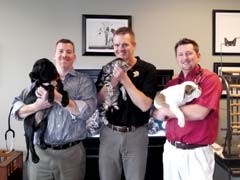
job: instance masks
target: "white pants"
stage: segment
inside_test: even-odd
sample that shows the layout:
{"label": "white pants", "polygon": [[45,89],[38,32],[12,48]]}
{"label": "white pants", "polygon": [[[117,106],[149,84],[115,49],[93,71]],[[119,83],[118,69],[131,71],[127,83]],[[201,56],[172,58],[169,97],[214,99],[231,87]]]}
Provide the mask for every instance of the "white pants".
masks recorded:
{"label": "white pants", "polygon": [[214,167],[215,166],[214,153],[212,149],[211,145],[197,148],[189,150],[184,150],[177,148],[172,145],[166,140],[166,142],[164,145],[163,162],[164,176],[164,180],[211,180],[213,179]]}

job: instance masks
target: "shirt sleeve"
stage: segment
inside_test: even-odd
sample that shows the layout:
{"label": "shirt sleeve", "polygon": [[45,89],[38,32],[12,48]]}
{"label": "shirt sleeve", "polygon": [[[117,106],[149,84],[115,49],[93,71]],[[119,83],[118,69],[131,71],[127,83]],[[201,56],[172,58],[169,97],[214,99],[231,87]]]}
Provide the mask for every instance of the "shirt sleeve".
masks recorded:
{"label": "shirt sleeve", "polygon": [[87,76],[84,76],[86,77],[82,79],[80,83],[78,91],[79,91],[78,96],[75,101],[77,105],[80,112],[80,116],[76,116],[72,115],[72,118],[75,119],[81,119],[86,120],[92,115],[95,110],[97,105],[96,90],[95,84],[91,78]]}
{"label": "shirt sleeve", "polygon": [[23,119],[19,117],[18,112],[20,108],[24,105],[25,105],[24,103],[24,99],[27,95],[31,89],[34,85],[35,84],[30,84],[30,85],[21,91],[20,95],[18,95],[18,96],[14,98],[12,105],[13,108],[11,114],[12,117],[17,120],[23,120]]}
{"label": "shirt sleeve", "polygon": [[210,109],[217,110],[218,108],[218,102],[222,92],[222,85],[218,76],[214,74],[212,74],[205,77],[203,77],[203,81],[200,82],[200,86],[202,91],[202,93],[200,97],[196,99],[195,103],[196,103],[209,108]]}

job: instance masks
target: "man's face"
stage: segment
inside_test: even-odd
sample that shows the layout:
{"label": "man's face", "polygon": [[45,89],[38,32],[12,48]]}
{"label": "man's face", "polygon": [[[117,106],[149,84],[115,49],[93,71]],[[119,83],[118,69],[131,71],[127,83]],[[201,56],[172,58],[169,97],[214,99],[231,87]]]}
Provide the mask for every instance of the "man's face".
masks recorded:
{"label": "man's face", "polygon": [[133,43],[131,38],[129,34],[123,34],[125,35],[119,34],[114,36],[113,41],[114,52],[117,58],[121,58],[125,60],[128,60],[134,57],[135,43]]}
{"label": "man's face", "polygon": [[54,58],[57,66],[65,69],[69,69],[72,68],[74,62],[76,58],[72,44],[68,43],[58,43],[56,47],[55,55]]}
{"label": "man's face", "polygon": [[185,45],[181,45],[177,48],[176,59],[181,70],[186,73],[190,72],[199,62],[200,60],[200,54],[194,51],[193,45],[191,44],[187,44]]}

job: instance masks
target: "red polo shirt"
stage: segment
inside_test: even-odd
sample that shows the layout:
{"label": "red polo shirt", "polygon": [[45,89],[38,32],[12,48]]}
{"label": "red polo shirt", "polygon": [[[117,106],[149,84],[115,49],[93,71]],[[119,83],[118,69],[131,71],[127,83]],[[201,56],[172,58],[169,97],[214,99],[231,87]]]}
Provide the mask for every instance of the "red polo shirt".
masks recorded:
{"label": "red polo shirt", "polygon": [[167,121],[166,130],[166,136],[168,140],[173,141],[178,141],[191,144],[212,144],[216,139],[218,131],[219,119],[219,106],[220,98],[222,91],[222,85],[218,76],[214,73],[206,69],[201,68],[200,66],[196,66],[187,76],[185,79],[181,71],[178,77],[168,82],[165,87],[168,87],[174,85],[179,84],[185,81],[194,81],[200,85],[202,92],[201,96],[187,104],[198,104],[207,108],[211,109],[210,113],[206,117],[204,120],[198,120],[190,121],[192,120],[187,120],[184,128],[179,127],[177,123],[177,119],[175,118],[171,119]]}

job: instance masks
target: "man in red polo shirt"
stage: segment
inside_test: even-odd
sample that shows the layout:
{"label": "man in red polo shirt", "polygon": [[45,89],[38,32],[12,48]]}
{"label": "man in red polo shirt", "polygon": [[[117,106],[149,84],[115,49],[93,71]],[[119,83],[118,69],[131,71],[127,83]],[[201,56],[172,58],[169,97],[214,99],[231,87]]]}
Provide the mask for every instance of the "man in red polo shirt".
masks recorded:
{"label": "man in red polo shirt", "polygon": [[199,46],[194,40],[184,38],[177,42],[175,46],[175,53],[177,62],[181,70],[180,74],[174,79],[170,81],[166,84],[166,87],[172,86],[178,84],[180,84],[185,81],[193,81],[199,85],[202,91],[202,93],[200,97],[181,107],[181,109],[184,114],[186,121],[184,128],[179,127],[177,121],[176,117],[169,108],[161,108],[153,112],[153,116],[158,119],[166,120],[166,142],[164,146],[163,160],[164,170],[164,179],[169,180],[212,180],[213,176],[215,162],[214,159],[214,154],[211,145],[216,139],[218,131],[219,111],[219,103],[222,90],[222,86],[218,76],[214,73],[206,69],[202,68],[199,64],[200,59]]}

